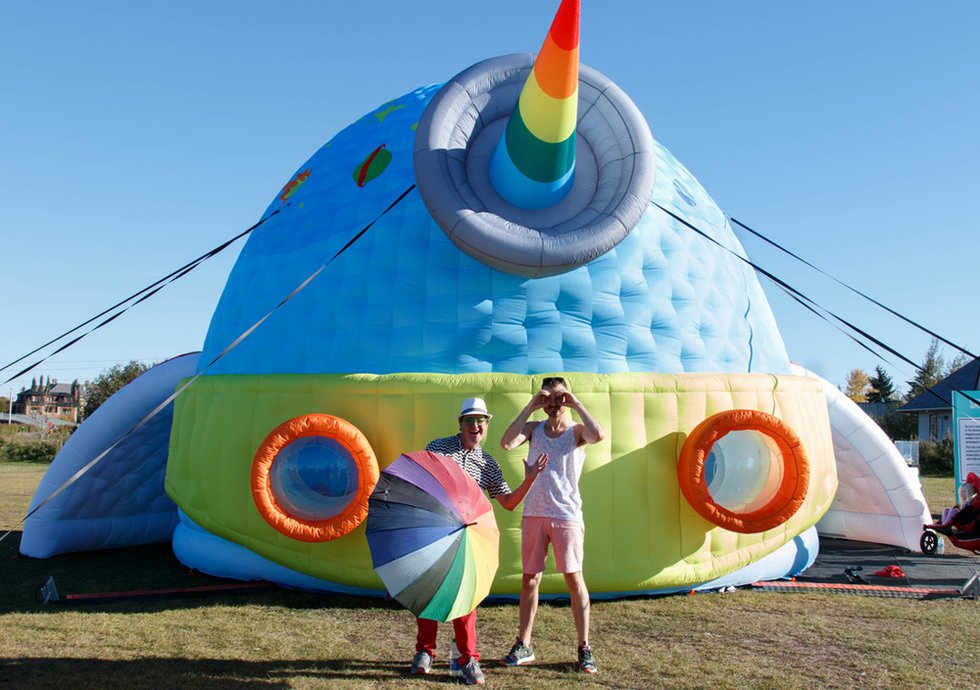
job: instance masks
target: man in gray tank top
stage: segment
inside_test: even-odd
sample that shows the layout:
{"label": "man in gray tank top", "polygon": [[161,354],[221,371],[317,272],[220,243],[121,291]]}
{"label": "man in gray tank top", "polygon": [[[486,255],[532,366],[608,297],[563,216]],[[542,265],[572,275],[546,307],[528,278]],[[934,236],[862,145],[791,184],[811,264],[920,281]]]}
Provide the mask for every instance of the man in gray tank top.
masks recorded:
{"label": "man in gray tank top", "polygon": [[[557,568],[563,574],[569,589],[572,611],[578,635],[578,668],[584,673],[596,673],[597,667],[589,642],[590,599],[582,573],[584,552],[584,524],[579,484],[585,457],[585,445],[601,441],[606,436],[603,428],[571,392],[562,377],[548,377],[543,380],[541,389],[527,404],[502,435],[501,446],[506,450],[513,450],[529,440],[529,457],[547,456],[547,463],[525,497],[522,522],[522,556],[523,574],[520,601],[519,634],[511,650],[502,660],[503,665],[514,666],[533,662],[535,658],[531,645],[531,635],[538,604],[538,593],[549,545],[553,548]],[[548,416],[543,422],[527,421],[533,412],[541,408]],[[570,410],[575,410],[582,421],[576,424]]]}

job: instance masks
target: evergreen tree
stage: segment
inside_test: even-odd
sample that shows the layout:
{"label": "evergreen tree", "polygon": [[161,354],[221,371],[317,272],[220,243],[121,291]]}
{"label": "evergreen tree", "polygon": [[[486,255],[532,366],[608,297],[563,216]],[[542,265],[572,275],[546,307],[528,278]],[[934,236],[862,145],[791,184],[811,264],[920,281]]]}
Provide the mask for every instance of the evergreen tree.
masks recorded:
{"label": "evergreen tree", "polygon": [[972,361],[969,357],[961,353],[948,363],[945,370],[943,378],[947,377]]}
{"label": "evergreen tree", "polygon": [[883,370],[881,366],[876,366],[874,375],[869,378],[868,387],[868,391],[866,395],[866,401],[870,403],[876,403],[889,402],[894,399],[896,394],[893,381],[886,371]]}
{"label": "evergreen tree", "polygon": [[909,389],[906,399],[911,400],[925,392],[943,379],[946,374],[946,365],[943,357],[939,350],[939,340],[934,338],[931,343],[923,360],[913,380],[907,381]]}

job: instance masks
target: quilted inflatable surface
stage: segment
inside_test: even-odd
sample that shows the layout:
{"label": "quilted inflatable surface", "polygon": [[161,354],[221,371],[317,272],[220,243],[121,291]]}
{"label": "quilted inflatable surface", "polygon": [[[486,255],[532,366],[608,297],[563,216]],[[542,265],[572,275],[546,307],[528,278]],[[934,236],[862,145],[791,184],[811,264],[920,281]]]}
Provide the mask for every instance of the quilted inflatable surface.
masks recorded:
{"label": "quilted inflatable surface", "polygon": [[[772,554],[810,529],[831,503],[838,483],[821,383],[809,378],[750,374],[732,375],[568,374],[572,388],[608,431],[608,439],[589,448],[581,482],[587,533],[586,579],[594,592],[647,592],[694,586],[732,574]],[[452,434],[461,397],[482,396],[494,414],[485,447],[496,457],[513,488],[522,479],[526,447],[508,453],[498,449],[501,434],[538,385],[537,377],[505,374],[481,375],[395,374],[391,375],[298,375],[201,377],[177,402],[166,488],[189,520],[181,548],[195,554],[194,568],[221,575],[236,569],[240,578],[275,577],[259,567],[255,555],[308,576],[300,586],[310,587],[309,576],[320,579],[321,589],[384,589],[373,570],[362,524],[341,538],[313,544],[286,538],[261,518],[248,484],[254,455],[267,433],[288,419],[327,410],[361,429],[383,469],[406,449],[423,448],[430,439]],[[798,435],[810,456],[810,478],[804,503],[788,521],[756,534],[739,534],[711,524],[686,501],[679,485],[677,458],[688,435],[704,418],[731,409],[759,410],[779,417]],[[520,586],[520,515],[495,507],[500,534],[500,564],[492,593],[516,594]],[[564,580],[551,566],[543,581],[542,592],[565,592]],[[229,563],[227,550],[215,550],[222,540],[243,546],[241,562]],[[781,578],[789,571],[752,569],[750,577]],[[188,542],[202,539],[199,549]]]}
{"label": "quilted inflatable surface", "polygon": [[[415,189],[383,217],[323,273],[208,373],[388,373],[412,371],[445,373],[577,371],[582,372],[788,372],[788,358],[761,287],[747,265],[650,205],[631,233],[607,254],[564,274],[530,280],[496,270],[460,251],[437,225]],[[282,211],[253,233],[231,274],[211,324],[200,361],[208,362],[276,305],[415,183],[412,152],[415,130],[424,109],[439,87],[431,85],[384,104],[341,132],[305,162],[265,212]],[[693,176],[659,143],[653,201],[671,209],[736,253],[744,253],[721,211]]]}
{"label": "quilted inflatable surface", "polygon": [[[657,591],[719,580],[792,575],[816,553],[807,534],[832,499],[836,479],[823,394],[811,381],[790,376],[786,351],[756,276],[737,256],[744,254],[724,215],[690,173],[651,134],[633,104],[609,81],[585,68],[580,152],[575,185],[559,206],[526,212],[478,193],[493,133],[513,107],[503,102],[522,82],[510,72],[531,69],[520,56],[485,61],[456,76],[445,89],[430,85],[383,104],[343,130],[300,166],[271,203],[232,271],[211,323],[200,362],[208,363],[227,351],[178,401],[165,489],[183,511],[174,546],[186,564],[204,571],[308,586],[313,577],[325,588],[378,590],[361,525],[335,539],[312,543],[277,532],[276,500],[259,511],[249,489],[270,483],[256,473],[257,450],[274,430],[305,415],[335,415],[362,433],[379,466],[454,430],[453,417],[461,399],[480,394],[502,420],[517,413],[543,374],[563,373],[613,439],[590,451],[582,483],[590,539],[587,578],[596,593]],[[741,407],[779,416],[803,437],[813,467],[790,518],[769,530],[744,535],[715,526],[689,506],[679,490],[677,456],[688,432],[713,413]],[[515,593],[519,586],[518,515],[497,514],[503,529],[496,593]],[[523,263],[513,247],[533,244],[538,231],[543,251]],[[505,473],[513,483],[521,480],[520,457],[505,457]],[[476,219],[465,239],[455,235],[454,214]],[[522,235],[496,255],[494,241],[508,230]],[[660,204],[716,240],[716,246],[664,212]],[[217,552],[242,556],[237,569],[214,561]],[[626,234],[599,232],[630,217]],[[563,580],[552,575],[543,591],[560,591]],[[492,430],[484,446],[493,453],[500,439]],[[587,244],[565,252],[562,242]],[[318,519],[312,529],[332,528]]]}
{"label": "quilted inflatable surface", "polygon": [[[144,424],[137,426],[171,395],[179,380],[192,374],[198,363],[198,353],[193,353],[168,360],[149,369],[112,396],[89,417],[67,441],[46,472],[32,499],[20,546],[21,553],[32,557],[45,558],[61,553],[128,546],[169,540],[177,523],[177,507],[165,494],[163,489],[173,408],[172,402]],[[109,447],[109,452],[86,472],[86,467]]]}

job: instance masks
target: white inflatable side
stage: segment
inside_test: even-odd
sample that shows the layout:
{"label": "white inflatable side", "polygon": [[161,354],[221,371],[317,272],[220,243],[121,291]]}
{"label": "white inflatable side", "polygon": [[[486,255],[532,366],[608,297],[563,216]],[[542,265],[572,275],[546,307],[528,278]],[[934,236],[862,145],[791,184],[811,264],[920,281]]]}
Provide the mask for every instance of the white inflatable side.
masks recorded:
{"label": "white inflatable side", "polygon": [[[170,359],[149,369],[109,398],[72,435],[55,458],[38,487],[29,507],[29,513],[37,509],[25,522],[19,551],[26,556],[45,558],[62,553],[129,546],[169,540],[177,523],[177,507],[164,492],[164,480],[173,414],[173,402],[127,438],[123,437],[174,392],[180,380],[192,376],[196,370],[199,352]],[[44,502],[91,461],[121,438],[120,442],[108,454],[50,501]]]}
{"label": "white inflatable side", "polygon": [[834,386],[813,373],[794,365],[796,373],[820,380],[826,392],[835,455],[837,462],[839,487],[831,507],[817,525],[818,532],[823,536],[893,545],[917,551],[923,525],[933,521],[923,495],[917,469],[910,467],[881,428],[853,402]]}

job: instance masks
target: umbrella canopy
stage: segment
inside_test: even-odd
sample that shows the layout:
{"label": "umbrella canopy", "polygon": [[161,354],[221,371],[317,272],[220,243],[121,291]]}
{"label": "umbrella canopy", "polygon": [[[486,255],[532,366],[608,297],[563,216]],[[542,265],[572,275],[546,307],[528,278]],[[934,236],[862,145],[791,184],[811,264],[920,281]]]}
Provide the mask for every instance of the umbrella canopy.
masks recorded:
{"label": "umbrella canopy", "polygon": [[373,565],[392,597],[419,617],[446,622],[469,613],[488,595],[498,565],[499,535],[491,504],[475,481],[453,459],[428,451],[404,453],[383,471],[370,498],[366,530]]}

